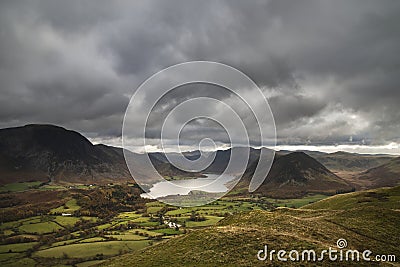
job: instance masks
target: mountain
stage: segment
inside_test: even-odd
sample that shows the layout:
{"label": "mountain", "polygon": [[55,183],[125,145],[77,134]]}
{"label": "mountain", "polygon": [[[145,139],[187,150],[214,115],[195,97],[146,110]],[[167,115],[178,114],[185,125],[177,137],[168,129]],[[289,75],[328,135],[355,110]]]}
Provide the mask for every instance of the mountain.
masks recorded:
{"label": "mountain", "polygon": [[[157,160],[161,162],[168,163],[168,159],[171,159],[175,161],[180,165],[186,168],[197,169],[201,169],[200,166],[204,166],[206,163],[211,161],[210,165],[201,172],[206,173],[223,173],[227,167],[231,157],[233,151],[239,155],[245,155],[249,150],[248,167],[252,162],[258,161],[260,154],[260,149],[249,148],[243,147],[234,147],[224,150],[218,150],[214,152],[203,151],[203,160],[196,162],[197,159],[199,159],[201,154],[199,150],[184,152],[182,153],[185,158],[191,161],[192,165],[189,167],[187,162],[180,161],[181,155],[180,153],[174,153],[174,152],[166,154],[159,152],[149,153],[153,160]],[[232,160],[230,172],[235,173],[240,172],[240,168],[241,164]],[[213,154],[216,156],[212,159]]]}
{"label": "mountain", "polygon": [[35,180],[40,181],[46,181],[50,180],[54,182],[102,183],[123,180],[132,180],[125,163],[121,149],[104,145],[94,145],[82,135],[77,132],[69,130],[53,125],[27,125],[22,127],[8,128],[0,130],[0,165],[1,183],[19,182]]}
{"label": "mountain", "polygon": [[357,178],[365,184],[367,188],[375,188],[387,186],[397,186],[400,182],[400,157],[397,157],[384,164],[361,173]]}
{"label": "mountain", "polygon": [[[109,259],[100,265],[113,267],[124,266],[176,266],[178,261],[179,266],[345,266],[381,266],[381,264],[362,260],[360,255],[360,261],[348,261],[344,262],[330,261],[326,253],[323,261],[306,262],[308,261],[293,262],[289,260],[284,262],[278,261],[275,253],[273,261],[267,260],[263,261],[257,260],[257,253],[267,245],[269,250],[284,250],[288,253],[292,250],[300,251],[314,249],[319,258],[322,250],[337,249],[337,240],[345,239],[347,244],[344,253],[349,249],[361,252],[368,249],[375,255],[399,255],[398,237],[400,236],[399,213],[400,206],[398,200],[400,196],[400,187],[395,188],[376,190],[337,195],[322,201],[321,210],[315,206],[321,203],[316,201],[315,205],[299,209],[279,208],[273,211],[254,210],[249,212],[243,212],[226,217],[214,226],[190,232],[184,235],[164,241],[142,250]],[[366,201],[366,197],[370,198],[380,195],[387,196],[387,199],[374,198],[370,201]],[[349,203],[344,210],[337,204]]]}
{"label": "mountain", "polygon": [[[276,155],[270,171],[264,182],[254,193],[277,198],[289,198],[300,197],[308,193],[316,193],[333,194],[338,191],[352,191],[352,186],[348,183],[330,171],[323,165],[315,159],[303,152],[293,152],[285,155]],[[234,188],[233,193],[242,191],[247,188],[258,163],[254,162],[246,171],[241,182]]]}
{"label": "mountain", "polygon": [[[172,180],[176,178],[175,176],[188,178],[191,177],[206,177],[200,173],[194,172],[187,172],[180,169],[172,164],[167,161],[169,160],[164,160],[160,159],[164,156],[162,153],[151,153],[148,155],[153,165],[158,172],[163,175],[164,178],[168,180]],[[155,155],[159,155],[158,157]]]}
{"label": "mountain", "polygon": [[[389,161],[394,158],[394,156],[385,154],[364,154],[352,153],[341,151],[331,153],[327,153],[318,151],[313,151],[299,150],[296,152],[303,152],[316,159],[317,160],[330,170],[334,172],[341,171],[352,171],[350,172],[363,171],[375,167],[379,166]],[[287,150],[282,150],[277,152],[282,155],[288,154],[292,152]]]}
{"label": "mountain", "polygon": [[[303,152],[317,160],[332,172],[343,171],[357,172],[367,170],[371,168],[379,166],[390,161],[394,157],[390,155],[375,155],[351,153],[341,151],[332,153],[327,153],[316,151],[295,151],[298,152]],[[229,161],[232,149],[225,150],[218,150],[212,164],[204,172],[218,173],[222,173],[226,167]],[[259,160],[260,149],[250,148],[249,165]],[[190,152],[184,152],[185,157],[192,160],[197,159],[200,155],[200,151],[192,151]],[[290,151],[283,150],[274,153],[279,156],[288,155],[294,151]],[[154,156],[165,162],[167,162],[165,155],[161,153],[154,153]],[[240,147],[235,147],[236,150],[245,149]],[[173,156],[174,152],[169,154]]]}
{"label": "mountain", "polygon": [[[247,148],[241,147],[235,147],[225,150],[218,150],[215,158],[211,165],[204,171],[206,172],[217,173],[221,173],[227,168],[232,152],[245,155],[246,151],[247,153]],[[258,149],[250,148],[249,151],[248,165],[252,164],[253,162],[258,161],[258,159],[260,155],[260,150]],[[232,163],[233,168],[231,169],[235,172],[240,170],[235,170],[235,166],[239,166],[241,164],[235,164],[237,163],[233,162]]]}
{"label": "mountain", "polygon": [[316,153],[308,152],[308,154],[316,159],[329,169],[329,170],[334,171],[363,171],[375,167],[379,166],[393,159],[393,156],[387,155],[374,155],[351,153],[340,151],[339,152],[329,153]]}
{"label": "mountain", "polygon": [[[0,129],[0,184],[29,181],[51,181],[55,183],[102,183],[134,181],[131,176],[126,165],[122,148],[113,147],[100,144],[94,145],[86,138],[79,133],[58,126],[48,125],[31,124],[25,126],[12,128]],[[156,168],[164,175],[183,175],[186,173],[177,169],[170,164],[159,161],[150,157]],[[129,157],[139,161],[144,155],[127,152]]]}

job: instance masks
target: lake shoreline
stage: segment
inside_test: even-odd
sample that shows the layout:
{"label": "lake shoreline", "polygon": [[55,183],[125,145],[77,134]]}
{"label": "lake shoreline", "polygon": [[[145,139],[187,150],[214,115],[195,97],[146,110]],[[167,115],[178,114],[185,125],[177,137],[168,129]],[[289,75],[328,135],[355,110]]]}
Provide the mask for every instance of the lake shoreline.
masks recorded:
{"label": "lake shoreline", "polygon": [[229,190],[226,185],[231,181],[235,179],[235,176],[231,175],[225,175],[221,178],[221,174],[209,173],[204,177],[178,180],[170,181],[164,181],[156,183],[149,189],[149,191],[141,194],[141,197],[146,198],[158,198],[163,197],[183,195],[188,195],[192,193],[190,192],[197,191],[204,192],[205,194],[210,193],[223,193]]}

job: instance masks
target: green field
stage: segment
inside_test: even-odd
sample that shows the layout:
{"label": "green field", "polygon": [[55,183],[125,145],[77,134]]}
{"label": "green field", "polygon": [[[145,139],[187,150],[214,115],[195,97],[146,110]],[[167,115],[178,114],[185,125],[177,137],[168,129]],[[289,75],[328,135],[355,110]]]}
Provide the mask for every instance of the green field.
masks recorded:
{"label": "green field", "polygon": [[77,203],[76,199],[71,199],[65,203],[65,205],[59,207],[51,210],[50,213],[53,214],[70,213],[72,213],[80,209],[80,207]]}
{"label": "green field", "polygon": [[193,209],[187,208],[177,208],[179,209],[172,210],[167,212],[165,215],[173,216],[186,214],[190,214]]}
{"label": "green field", "polygon": [[[102,254],[107,256],[116,255],[120,254],[123,251],[132,251],[141,249],[148,246],[148,241],[144,240],[145,241],[118,241],[98,242],[75,244],[51,248],[35,252],[34,256],[41,257],[66,257],[65,254],[69,257],[75,258],[86,257],[90,257],[94,256],[98,254]],[[84,252],[84,255],[81,253]]]}
{"label": "green field", "polygon": [[150,218],[151,217],[136,217],[138,218],[133,218],[132,222],[139,223],[144,222],[148,222]]}
{"label": "green field", "polygon": [[4,245],[0,245],[0,253],[6,253],[13,252],[11,253],[19,252],[23,252],[31,248],[35,245],[39,243],[36,242],[31,242],[27,243],[21,243]]}
{"label": "green field", "polygon": [[77,243],[83,239],[71,239],[69,240],[65,240],[53,243],[51,246],[52,247],[61,246],[73,243]]}
{"label": "green field", "polygon": [[153,231],[155,232],[167,235],[177,235],[183,233],[180,231],[178,231],[172,228],[163,228],[165,229],[160,229]]}
{"label": "green field", "polygon": [[25,233],[40,234],[49,233],[57,231],[63,228],[59,225],[53,222],[38,222],[40,223],[28,224],[24,224],[21,226],[19,228],[20,231]]}
{"label": "green field", "polygon": [[11,267],[34,266],[36,265],[36,262],[32,259],[28,258],[14,259],[18,257],[14,257],[16,256],[12,257],[13,260],[6,263],[3,263],[2,267]]}
{"label": "green field", "polygon": [[6,231],[7,230],[12,230],[10,229],[18,230],[18,229],[20,226],[36,224],[41,222],[41,218],[39,216],[35,216],[33,217],[27,218],[15,221],[2,223],[0,226],[0,230]]}
{"label": "green field", "polygon": [[161,235],[161,234],[154,231],[150,231],[145,229],[133,229],[135,230],[130,230],[127,232],[135,234],[137,233],[141,233],[140,234],[148,236],[153,237]]}
{"label": "green field", "polygon": [[159,222],[155,222],[148,221],[144,222],[138,223],[138,226],[143,227],[154,227],[159,225]]}
{"label": "green field", "polygon": [[0,253],[0,263],[3,264],[3,262],[9,261],[10,260],[14,260],[16,258],[20,258],[22,253]]}
{"label": "green field", "polygon": [[117,217],[118,218],[132,220],[142,216],[142,215],[135,212],[124,212],[120,213]]}
{"label": "green field", "polygon": [[33,188],[37,188],[44,182],[23,182],[19,183],[13,183],[0,186],[0,193],[9,192],[18,192],[28,190]]}
{"label": "green field", "polygon": [[195,222],[197,221],[189,221],[189,219],[186,223],[186,227],[202,227],[214,225],[222,219],[223,219],[223,217],[211,216],[205,216],[206,220],[205,221],[201,221]]}
{"label": "green field", "polygon": [[54,221],[63,226],[63,227],[72,226],[76,224],[80,219],[81,218],[66,216],[56,216],[54,219]]}

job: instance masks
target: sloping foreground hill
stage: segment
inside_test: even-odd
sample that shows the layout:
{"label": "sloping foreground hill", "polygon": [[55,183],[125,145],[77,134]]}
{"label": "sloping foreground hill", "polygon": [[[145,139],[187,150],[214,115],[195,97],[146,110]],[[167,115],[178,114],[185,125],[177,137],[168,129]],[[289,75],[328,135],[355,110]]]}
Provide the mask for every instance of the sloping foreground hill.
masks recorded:
{"label": "sloping foreground hill", "polygon": [[368,185],[369,188],[376,188],[386,186],[397,186],[400,182],[400,157],[397,157],[382,165],[368,170],[360,174],[358,178]]}
{"label": "sloping foreground hill", "polygon": [[[319,210],[323,209],[338,210],[350,210],[356,208],[354,207],[361,208],[391,209],[395,210],[400,208],[400,186],[395,187],[387,188],[381,188],[364,191],[357,192],[345,194],[341,194],[330,197],[308,205],[304,206],[303,209],[310,209]],[[400,220],[398,224],[400,228]],[[400,235],[399,237],[398,237],[400,242]]]}
{"label": "sloping foreground hill", "polygon": [[[319,202],[304,209],[292,209],[284,208],[269,212],[260,210],[236,214],[225,218],[217,226],[191,232],[186,235],[163,242],[144,250],[114,258],[106,262],[101,266],[387,266],[382,263],[361,261],[357,262],[332,262],[327,259],[322,262],[279,262],[275,256],[273,261],[259,261],[256,254],[267,245],[269,251],[273,249],[277,251],[281,249],[288,251],[295,250],[313,249],[319,253],[324,249],[336,248],[336,241],[341,238],[347,239],[347,249],[357,249],[358,251],[371,250],[373,255],[382,254],[389,254],[396,255],[397,261],[400,254],[399,242],[400,238],[400,204],[398,200],[400,196],[400,187],[393,189],[381,189],[377,191],[368,191],[380,194],[385,194],[386,198],[376,198],[366,201],[366,192],[362,192],[342,195],[324,200],[322,207],[327,208],[319,211]],[[344,202],[349,203],[344,210],[338,203]]]}

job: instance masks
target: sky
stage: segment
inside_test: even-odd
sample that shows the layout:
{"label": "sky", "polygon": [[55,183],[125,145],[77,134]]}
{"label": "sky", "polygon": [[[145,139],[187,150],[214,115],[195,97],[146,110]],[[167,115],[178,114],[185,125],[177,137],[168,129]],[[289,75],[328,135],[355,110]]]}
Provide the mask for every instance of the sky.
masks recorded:
{"label": "sky", "polygon": [[[345,150],[353,152],[384,153],[400,154],[400,27],[400,0],[374,0],[224,1],[64,1],[58,0],[32,1],[0,1],[0,128],[11,127],[32,123],[50,123],[78,131],[94,142],[121,146],[122,123],[131,95],[148,77],[167,67],[188,61],[205,60],[227,64],[245,73],[258,85],[267,99],[275,119],[278,148],[289,148],[299,146],[317,150]],[[157,130],[164,115],[180,102],[194,97],[211,96],[235,107],[240,106],[240,101],[220,87],[203,85],[193,85],[171,91],[158,105],[151,117],[153,133]],[[193,149],[202,138],[213,138],[216,147],[227,147],[227,134],[217,123],[201,120],[194,120],[184,128],[181,144],[183,149]],[[153,134],[149,149],[158,150],[157,134]],[[250,117],[245,125],[249,129],[256,129]],[[249,112],[243,107],[240,111],[244,121]],[[206,107],[222,116],[224,113],[215,107]],[[174,121],[177,127],[181,122],[177,117]],[[243,94],[252,94],[243,88]]]}

